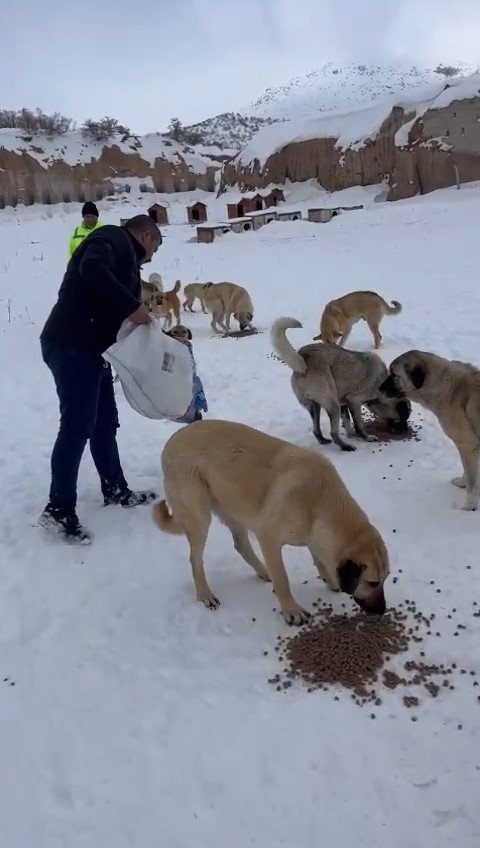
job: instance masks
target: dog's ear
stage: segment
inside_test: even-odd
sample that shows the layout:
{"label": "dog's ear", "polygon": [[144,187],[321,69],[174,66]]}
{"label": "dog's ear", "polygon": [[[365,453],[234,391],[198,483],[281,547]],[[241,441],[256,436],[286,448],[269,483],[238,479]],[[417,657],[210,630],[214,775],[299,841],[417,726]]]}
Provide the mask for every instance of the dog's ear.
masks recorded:
{"label": "dog's ear", "polygon": [[363,569],[361,565],[351,560],[347,560],[342,562],[338,569],[338,575],[340,586],[340,590],[346,594],[353,595],[359,583],[361,574]]}
{"label": "dog's ear", "polygon": [[406,370],[409,377],[415,389],[421,389],[425,381],[426,375],[425,368],[420,365],[415,365],[413,368]]}
{"label": "dog's ear", "polygon": [[187,336],[188,340],[192,340],[192,333],[190,329],[188,327],[187,330]]}

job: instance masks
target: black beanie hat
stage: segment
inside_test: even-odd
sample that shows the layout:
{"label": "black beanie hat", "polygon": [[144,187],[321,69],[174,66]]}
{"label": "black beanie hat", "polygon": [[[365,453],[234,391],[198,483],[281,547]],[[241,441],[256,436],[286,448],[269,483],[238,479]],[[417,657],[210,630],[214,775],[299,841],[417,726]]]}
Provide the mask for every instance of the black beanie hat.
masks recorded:
{"label": "black beanie hat", "polygon": [[90,215],[94,215],[97,217],[99,217],[98,209],[94,202],[88,201],[82,206],[82,217],[88,214]]}

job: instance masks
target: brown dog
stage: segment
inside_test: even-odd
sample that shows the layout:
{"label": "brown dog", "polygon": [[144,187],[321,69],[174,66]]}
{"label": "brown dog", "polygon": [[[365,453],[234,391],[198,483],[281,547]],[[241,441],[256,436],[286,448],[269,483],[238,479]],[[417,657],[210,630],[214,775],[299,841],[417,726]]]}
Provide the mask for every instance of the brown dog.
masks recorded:
{"label": "brown dog", "polygon": [[161,275],[158,273],[154,272],[149,275],[149,282],[141,280],[141,295],[143,304],[150,310],[158,294],[163,292],[163,283]]}
{"label": "brown dog", "polygon": [[201,307],[203,314],[207,313],[204,302],[203,295],[203,283],[190,283],[184,285],[184,292],[185,300],[183,304],[183,309],[186,311],[194,312],[193,307],[193,303],[197,297],[200,301]]}
{"label": "brown dog", "polygon": [[180,324],[180,301],[178,297],[178,293],[181,287],[181,282],[177,280],[172,290],[165,292],[158,292],[152,299],[150,309],[153,314],[164,318],[164,328],[170,328],[173,322],[173,315],[175,316],[176,324]]}
{"label": "brown dog", "polygon": [[340,339],[340,345],[344,346],[355,323],[362,319],[366,322],[373,335],[375,348],[379,348],[382,338],[379,328],[380,322],[384,315],[397,315],[402,311],[402,305],[397,301],[392,301],[393,306],[389,305],[383,298],[373,291],[356,291],[329,302],[326,306],[321,318],[319,335],[313,338],[331,344],[336,344]]}
{"label": "brown dog", "polygon": [[398,356],[390,365],[390,375],[380,387],[381,391],[390,397],[405,398],[418,403],[435,414],[444,432],[454,443],[459,452],[464,474],[451,480],[455,486],[466,489],[467,495],[463,510],[474,510],[478,508],[480,497],[480,371],[471,364],[445,359],[432,353],[413,350]]}
{"label": "brown dog", "polygon": [[227,282],[209,283],[203,287],[203,295],[205,306],[212,315],[211,326],[214,332],[218,332],[218,325],[224,333],[230,332],[230,323],[232,315],[239,324],[241,332],[250,327],[253,319],[253,308],[251,299],[246,289],[236,284]]}
{"label": "brown dog", "polygon": [[[154,520],[164,532],[186,536],[190,546],[190,560],[198,599],[212,609],[220,604],[208,585],[204,571],[203,556],[212,514],[216,514],[231,532],[235,549],[262,579],[271,580],[286,623],[300,624],[308,620],[310,614],[300,607],[292,595],[282,557],[282,548],[286,545],[307,547],[320,574],[331,589],[347,592],[365,612],[382,614],[386,611],[383,584],[389,572],[388,554],[382,539],[346,488],[333,465],[320,454],[294,445],[241,424],[222,421],[202,421],[177,431],[166,444],[162,456],[166,498],[171,509],[170,514],[165,500],[158,502],[153,509]],[[248,530],[255,534],[263,554],[265,565],[258,559],[249,541]]]}

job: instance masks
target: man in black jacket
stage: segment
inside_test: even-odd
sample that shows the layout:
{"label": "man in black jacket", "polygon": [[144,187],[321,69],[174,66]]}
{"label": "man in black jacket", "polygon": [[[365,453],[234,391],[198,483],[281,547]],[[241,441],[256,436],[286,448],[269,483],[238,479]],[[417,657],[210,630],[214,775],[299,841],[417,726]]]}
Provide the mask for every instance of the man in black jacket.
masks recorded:
{"label": "man in black jacket", "polygon": [[49,501],[38,521],[41,526],[73,542],[89,543],[91,538],[76,516],[77,481],[80,462],[87,440],[99,475],[105,505],[119,504],[127,508],[155,499],[155,492],[131,492],[121,467],[115,433],[119,425],[111,369],[102,357],[103,352],[115,341],[120,326],[127,317],[137,324],[149,323],[149,313],[140,301],[140,265],[151,260],[161,242],[161,235],[155,222],[148,215],[139,215],[129,220],[123,227],[107,225],[92,232],[77,249],[70,260],[55,304],[40,336],[43,359],[53,373],[60,404],[60,427],[51,458],[51,483]]}

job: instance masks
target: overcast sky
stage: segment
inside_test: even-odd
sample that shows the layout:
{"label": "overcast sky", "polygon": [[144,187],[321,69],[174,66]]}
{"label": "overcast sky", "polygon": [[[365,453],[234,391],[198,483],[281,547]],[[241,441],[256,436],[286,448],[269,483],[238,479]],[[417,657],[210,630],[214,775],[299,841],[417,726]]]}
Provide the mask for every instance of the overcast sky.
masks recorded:
{"label": "overcast sky", "polygon": [[1,107],[39,106],[46,111],[59,111],[78,121],[110,114],[140,133],[164,129],[173,115],[188,123],[247,106],[269,86],[274,86],[330,61],[347,64],[351,62],[432,65],[462,61],[480,65],[480,0],[283,0],[110,0],[0,0],[2,24],[0,35]]}

